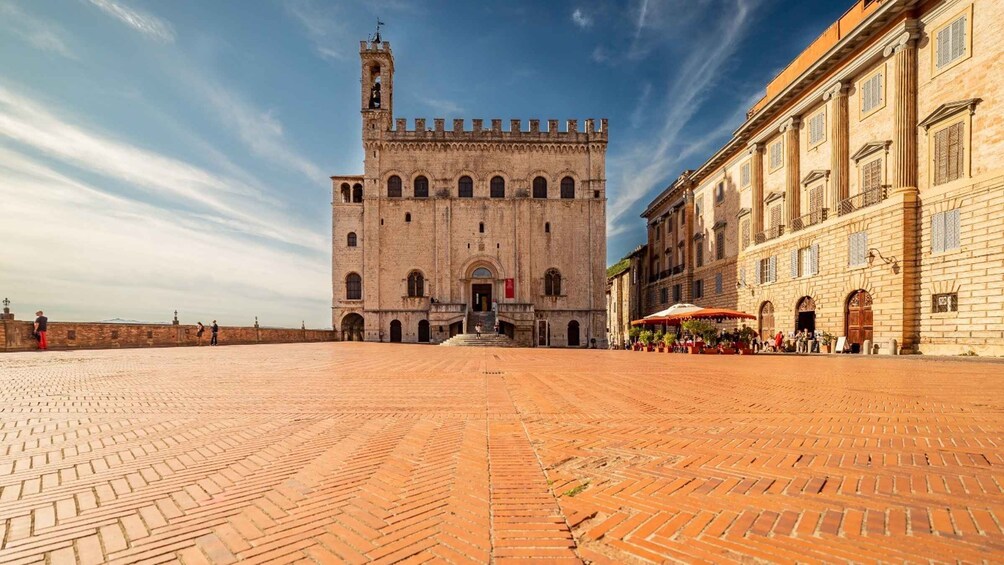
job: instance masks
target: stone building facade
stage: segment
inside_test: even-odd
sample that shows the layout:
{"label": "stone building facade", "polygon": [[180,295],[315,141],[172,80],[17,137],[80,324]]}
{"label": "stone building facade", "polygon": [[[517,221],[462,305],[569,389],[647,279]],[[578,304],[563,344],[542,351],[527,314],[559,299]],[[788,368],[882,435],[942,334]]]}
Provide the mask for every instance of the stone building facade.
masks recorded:
{"label": "stone building facade", "polygon": [[473,120],[468,130],[459,118],[447,129],[443,119],[434,119],[430,129],[424,119],[416,119],[410,130],[406,119],[393,117],[394,60],[389,42],[360,42],[362,139],[365,154],[363,175],[331,176],[333,189],[332,324],[344,340],[438,342],[467,331],[478,321],[490,326],[496,315],[502,330],[521,345],[573,347],[606,346],[605,291],[605,158],[608,120],[569,120],[562,131],[557,120],[530,120],[526,130],[521,120],[511,120],[506,130],[500,120]]}
{"label": "stone building facade", "polygon": [[[999,241],[1004,224],[1004,40],[994,27],[1004,20],[1004,2],[993,0],[859,0],[767,86],[765,98],[756,103],[730,141],[695,171],[687,171],[652,202],[643,215],[650,225],[644,309],[647,314],[678,301],[737,308],[758,315],[757,326],[764,335],[806,328],[842,336],[856,349],[868,342],[879,352],[1004,354],[1004,248]],[[722,293],[708,291],[708,279],[720,273]]]}
{"label": "stone building facade", "polygon": [[642,245],[607,270],[607,321],[608,325],[607,340],[612,348],[623,348],[625,344],[630,342],[629,335],[632,320],[636,320],[642,317],[641,291],[644,281],[641,275],[642,263],[647,256],[647,246]]}

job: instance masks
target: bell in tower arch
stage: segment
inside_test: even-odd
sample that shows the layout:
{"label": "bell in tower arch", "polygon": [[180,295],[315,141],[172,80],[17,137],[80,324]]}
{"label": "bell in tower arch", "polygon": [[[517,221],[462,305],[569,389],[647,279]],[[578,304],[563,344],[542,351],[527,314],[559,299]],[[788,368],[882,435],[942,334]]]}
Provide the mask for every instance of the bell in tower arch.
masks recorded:
{"label": "bell in tower arch", "polygon": [[369,109],[379,109],[381,106],[381,83],[378,76],[376,81],[371,88],[371,93],[369,103]]}

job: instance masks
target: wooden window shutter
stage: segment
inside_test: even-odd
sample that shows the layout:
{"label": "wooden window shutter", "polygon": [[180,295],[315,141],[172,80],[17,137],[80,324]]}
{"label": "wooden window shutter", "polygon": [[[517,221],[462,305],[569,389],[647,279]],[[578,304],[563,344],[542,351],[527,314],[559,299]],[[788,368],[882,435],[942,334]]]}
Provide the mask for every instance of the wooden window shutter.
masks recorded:
{"label": "wooden window shutter", "polygon": [[790,265],[790,272],[791,278],[798,278],[799,274],[799,249],[792,249],[790,255],[791,262]]}
{"label": "wooden window shutter", "polygon": [[957,179],[962,177],[963,161],[963,148],[962,137],[964,126],[961,121],[947,128],[948,133],[947,166],[948,176],[945,182]]}
{"label": "wooden window shutter", "polygon": [[819,186],[814,188],[810,191],[809,200],[810,212],[819,212],[823,207],[823,186]]}
{"label": "wooden window shutter", "polygon": [[948,129],[943,129],[935,134],[934,161],[935,177],[934,184],[939,185],[948,181],[949,173],[948,168],[949,153],[948,155],[949,137],[949,133]]}

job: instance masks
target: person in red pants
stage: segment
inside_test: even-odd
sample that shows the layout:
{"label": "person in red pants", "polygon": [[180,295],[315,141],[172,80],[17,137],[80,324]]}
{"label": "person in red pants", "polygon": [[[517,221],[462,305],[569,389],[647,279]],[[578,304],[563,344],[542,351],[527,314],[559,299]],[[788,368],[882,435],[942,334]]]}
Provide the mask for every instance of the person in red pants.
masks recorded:
{"label": "person in red pants", "polygon": [[34,324],[34,331],[39,337],[39,350],[47,350],[47,340],[46,336],[47,332],[47,318],[41,310],[35,313],[37,317]]}

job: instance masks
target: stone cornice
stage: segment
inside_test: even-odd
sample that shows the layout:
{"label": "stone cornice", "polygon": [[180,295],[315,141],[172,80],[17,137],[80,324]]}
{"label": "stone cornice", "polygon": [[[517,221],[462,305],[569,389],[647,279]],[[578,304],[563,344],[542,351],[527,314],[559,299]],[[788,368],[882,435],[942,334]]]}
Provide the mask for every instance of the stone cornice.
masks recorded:
{"label": "stone cornice", "polygon": [[973,98],[942,104],[937,108],[923,120],[917,126],[922,127],[927,131],[933,125],[951,116],[968,109],[970,115],[974,114],[976,106],[983,100],[979,98]]}
{"label": "stone cornice", "polygon": [[817,169],[809,172],[801,181],[801,185],[805,186],[818,180],[828,178],[830,174],[830,170]]}
{"label": "stone cornice", "polygon": [[887,150],[891,145],[891,140],[887,140],[883,141],[874,141],[866,143],[851,156],[851,159],[857,163],[858,162],[865,157],[881,150]]}
{"label": "stone cornice", "polygon": [[742,208],[737,212],[736,217],[737,219],[741,218],[752,213],[750,208]]}
{"label": "stone cornice", "polygon": [[764,200],[765,204],[769,204],[777,200],[784,198],[785,194],[783,191],[774,191],[768,194]]}

